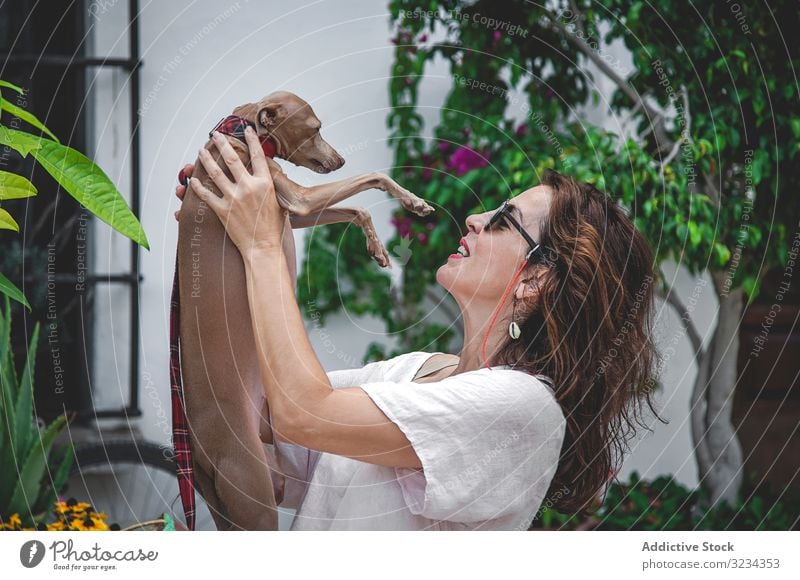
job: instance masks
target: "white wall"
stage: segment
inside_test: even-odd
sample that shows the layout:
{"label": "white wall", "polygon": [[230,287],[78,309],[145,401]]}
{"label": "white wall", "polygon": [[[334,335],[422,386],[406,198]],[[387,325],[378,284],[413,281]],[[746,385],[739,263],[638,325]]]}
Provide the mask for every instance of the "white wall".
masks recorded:
{"label": "white wall", "polygon": [[[138,422],[145,436],[165,442],[170,438],[161,415],[169,417],[168,350],[168,313],[178,227],[172,215],[180,204],[173,194],[178,169],[187,161],[193,162],[208,130],[237,104],[254,100],[276,89],[290,89],[311,103],[324,125],[322,135],[346,157],[347,164],[335,174],[326,177],[283,163],[289,177],[306,185],[376,170],[388,172],[392,154],[386,145],[387,79],[393,46],[389,43],[388,16],[383,6],[372,2],[318,3],[298,8],[279,3],[238,0],[225,2],[144,3],[141,25],[142,78],[141,82],[142,222],[152,249],[142,252],[141,320],[142,328],[141,358],[143,419]],[[98,407],[119,404],[127,395],[127,293],[124,287],[102,286],[98,295],[97,364],[95,371],[95,400]],[[93,79],[95,158],[127,196],[130,184],[127,115],[127,88],[122,72],[100,72]],[[382,324],[376,319],[354,319],[341,315],[334,318],[323,332],[308,326],[322,363],[329,369],[358,365],[368,343],[383,338]],[[127,3],[105,3],[94,5],[94,53],[101,56],[125,56],[127,52]],[[95,263],[98,271],[120,271],[128,267],[129,242],[98,223]],[[390,236],[388,219],[395,206],[380,191],[370,191],[356,196],[346,204],[367,206],[384,239]],[[303,257],[304,231],[296,230],[298,269]]]}
{"label": "white wall", "polygon": [[[278,89],[292,90],[311,103],[323,123],[323,136],[347,157],[346,166],[332,176],[319,176],[283,163],[290,177],[307,185],[375,170],[388,172],[392,157],[387,143],[388,81],[393,52],[385,3],[363,0],[316,2],[303,6],[283,2],[246,0],[215,2],[204,0],[193,2],[145,2],[141,22],[142,78],[141,82],[142,222],[152,249],[142,253],[141,320],[141,406],[145,415],[136,422],[144,437],[160,443],[169,442],[168,313],[178,227],[172,215],[179,205],[173,194],[178,169],[187,161],[193,161],[211,126],[235,106]],[[626,463],[623,477],[634,468],[647,477],[673,472],[685,485],[697,484],[686,416],[695,370],[677,317],[667,309],[661,313],[658,329],[662,341],[676,346],[664,371],[665,392],[659,398],[670,425],[654,424],[655,434],[645,434]],[[123,400],[127,393],[127,300],[124,288],[102,287],[98,296],[97,357],[94,373],[95,399],[99,407]],[[95,158],[126,195],[129,191],[127,109],[127,87],[122,73],[100,72],[93,80]],[[379,321],[342,315],[330,320],[325,335],[310,329],[310,337],[324,367],[328,370],[357,365],[369,341],[385,338]],[[124,56],[127,50],[126,2],[94,4],[95,55]],[[96,269],[103,272],[127,269],[129,242],[101,223],[96,224]],[[440,62],[427,72],[421,100],[426,118],[434,122],[448,85],[446,68]],[[374,191],[358,194],[350,204],[368,207],[383,240],[393,235],[389,217],[395,206],[382,192]],[[712,324],[716,305],[709,285],[705,285],[694,315],[702,330]],[[675,289],[686,301],[698,283],[679,272]],[[606,116],[603,105],[587,113],[592,121],[617,126],[617,120]],[[303,231],[297,230],[298,268],[303,257]]]}

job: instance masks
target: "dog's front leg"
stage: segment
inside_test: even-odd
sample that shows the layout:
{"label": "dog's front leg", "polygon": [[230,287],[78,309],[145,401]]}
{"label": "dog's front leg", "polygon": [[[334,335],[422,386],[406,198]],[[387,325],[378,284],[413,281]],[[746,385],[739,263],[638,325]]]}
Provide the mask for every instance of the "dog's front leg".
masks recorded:
{"label": "dog's front leg", "polygon": [[272,173],[280,205],[289,210],[292,214],[302,217],[324,210],[357,193],[371,189],[381,189],[399,200],[404,208],[424,217],[435,210],[432,206],[382,173],[369,173],[315,186],[307,187],[291,181],[274,161],[270,160],[270,168],[274,164],[278,169]]}
{"label": "dog's front leg", "polygon": [[366,238],[369,255],[381,266],[391,268],[388,254],[377,234],[369,212],[362,207],[354,208],[330,208],[305,216],[290,215],[291,226],[295,229],[337,223],[353,223],[362,229]]}

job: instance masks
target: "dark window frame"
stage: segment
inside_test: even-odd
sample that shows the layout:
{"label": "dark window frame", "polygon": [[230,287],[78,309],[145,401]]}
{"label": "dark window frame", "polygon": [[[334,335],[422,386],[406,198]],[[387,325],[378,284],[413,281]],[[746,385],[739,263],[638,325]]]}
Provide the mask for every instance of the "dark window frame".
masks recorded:
{"label": "dark window frame", "polygon": [[[38,71],[45,70],[51,74],[77,74],[84,78],[87,70],[94,67],[118,69],[129,72],[128,86],[131,92],[129,113],[131,164],[130,205],[135,217],[140,218],[140,176],[141,160],[139,128],[140,124],[140,69],[142,65],[139,46],[139,0],[128,0],[129,58],[100,58],[83,55],[66,55],[47,53],[37,54],[22,42],[18,50],[0,55],[0,77],[11,67],[32,66],[31,79]],[[98,284],[122,284],[128,286],[130,293],[129,324],[129,395],[127,404],[120,409],[95,409],[91,403],[90,382],[90,369],[83,368],[80,379],[81,400],[87,402],[75,409],[78,423],[85,423],[97,418],[121,418],[140,417],[142,413],[139,403],[139,345],[141,332],[139,314],[141,276],[138,244],[130,241],[130,265],[128,271],[112,273],[84,275],[80,281],[77,274],[57,274],[54,279],[56,284],[75,284],[82,280],[88,289],[87,302],[92,300],[94,287]],[[85,38],[89,13],[85,0],[74,3],[81,18],[73,18],[76,38]],[[86,358],[92,363],[96,362],[93,344],[93,319],[90,307],[84,333]],[[87,122],[79,120],[76,124],[78,135],[71,135],[70,146],[84,147],[87,141]],[[43,282],[41,276],[26,274],[23,278],[23,287]],[[40,346],[46,342],[45,321],[41,320]],[[77,90],[85,95],[85,82],[79,82]],[[91,245],[91,228],[87,245]],[[23,10],[31,5],[24,2]],[[18,356],[17,365],[21,364]]]}

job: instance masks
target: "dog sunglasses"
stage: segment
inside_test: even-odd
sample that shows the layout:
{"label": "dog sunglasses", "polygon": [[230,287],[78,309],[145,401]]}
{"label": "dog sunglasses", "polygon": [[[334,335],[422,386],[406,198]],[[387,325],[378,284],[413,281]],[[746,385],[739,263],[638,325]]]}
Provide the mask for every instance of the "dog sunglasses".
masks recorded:
{"label": "dog sunglasses", "polygon": [[531,261],[533,256],[537,256],[539,260],[549,265],[553,261],[546,257],[540,244],[533,239],[513,216],[511,210],[515,207],[510,203],[510,199],[506,199],[494,213],[486,225],[484,229],[489,230],[503,227],[504,220],[513,225],[525,239],[531,249],[526,256],[526,261]]}

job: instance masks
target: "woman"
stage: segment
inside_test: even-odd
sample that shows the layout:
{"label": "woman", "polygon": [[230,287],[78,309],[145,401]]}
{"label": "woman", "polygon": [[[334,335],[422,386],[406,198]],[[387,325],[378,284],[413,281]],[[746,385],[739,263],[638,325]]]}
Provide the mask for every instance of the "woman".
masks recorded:
{"label": "woman", "polygon": [[222,193],[219,198],[192,177],[192,187],[220,218],[245,263],[250,306],[276,451],[287,481],[282,506],[298,508],[292,529],[425,529],[458,530],[528,529],[543,503],[565,513],[586,513],[616,468],[642,400],[651,405],[655,351],[649,332],[653,293],[652,251],[621,209],[594,187],[550,171],[541,182],[494,211],[468,216],[460,248],[437,271],[436,280],[458,301],[466,334],[460,354],[412,352],[359,368],[325,373],[308,341],[281,246],[286,212],[278,205],[264,155],[252,131],[246,132],[254,171],[247,171],[224,138],[214,137],[235,180],[229,180],[204,148],[199,158]]}

